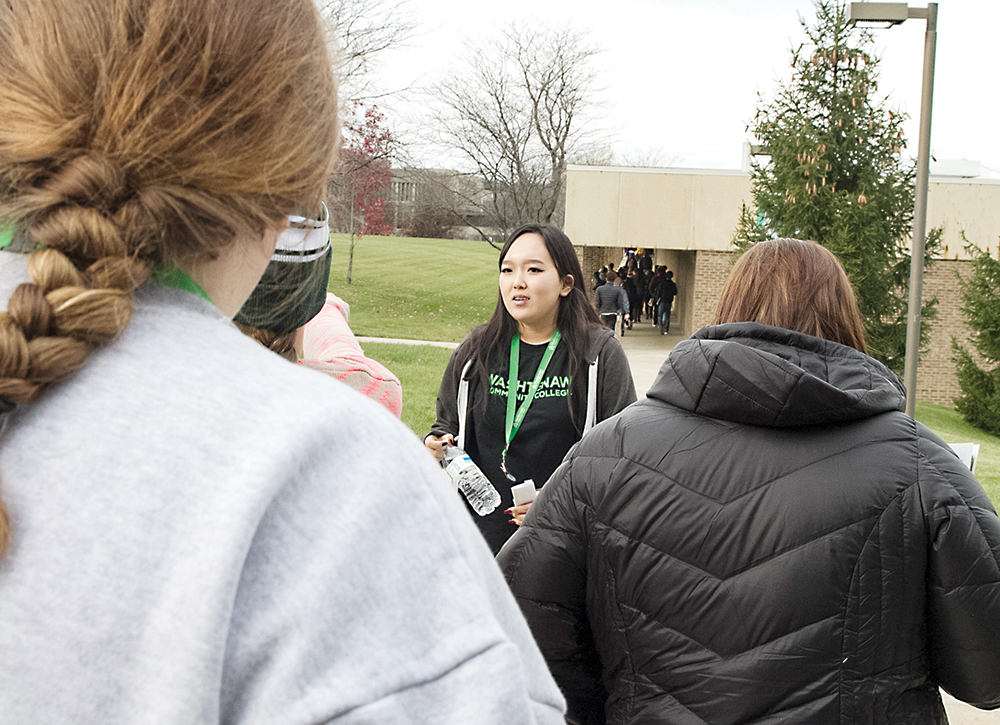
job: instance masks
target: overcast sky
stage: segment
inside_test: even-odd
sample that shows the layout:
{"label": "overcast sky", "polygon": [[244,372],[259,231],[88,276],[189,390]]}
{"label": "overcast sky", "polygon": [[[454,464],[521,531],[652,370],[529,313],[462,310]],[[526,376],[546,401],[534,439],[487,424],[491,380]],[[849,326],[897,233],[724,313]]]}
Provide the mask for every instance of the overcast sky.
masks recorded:
{"label": "overcast sky", "polygon": [[[491,3],[466,0],[412,0],[420,27],[406,48],[385,54],[381,77],[385,89],[429,84],[463,56],[463,40],[490,34],[513,19],[572,24],[576,28],[589,31],[591,40],[605,50],[596,61],[607,109],[604,124],[612,133],[614,150],[620,154],[652,153],[676,166],[696,168],[740,168],[746,123],[754,116],[758,90],[770,96],[778,79],[789,80],[790,48],[805,39],[798,17],[815,20],[811,0],[505,0]],[[1000,29],[1000,0],[940,0],[931,148],[937,159],[969,158],[1000,171],[1000,97],[997,90],[1000,62],[996,48]],[[910,154],[916,154],[925,21],[914,19],[889,30],[877,30],[876,45],[882,57],[880,91],[888,92],[895,105],[912,117],[906,129]],[[382,104],[391,118],[413,117],[416,106],[399,99]]]}

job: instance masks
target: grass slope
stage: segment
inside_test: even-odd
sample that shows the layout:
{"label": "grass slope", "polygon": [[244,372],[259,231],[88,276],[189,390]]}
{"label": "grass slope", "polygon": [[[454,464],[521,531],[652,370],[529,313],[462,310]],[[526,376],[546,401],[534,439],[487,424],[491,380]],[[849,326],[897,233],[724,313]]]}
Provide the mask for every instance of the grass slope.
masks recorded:
{"label": "grass slope", "polygon": [[403,399],[401,420],[415,433],[421,437],[427,433],[436,418],[435,403],[442,376],[452,351],[449,349],[431,346],[387,343],[363,343],[363,348],[367,356],[380,362],[397,375],[402,385]]}
{"label": "grass slope", "polygon": [[980,456],[976,466],[975,475],[983,486],[995,506],[1000,506],[1000,438],[996,437],[970,425],[953,409],[942,406],[917,402],[915,413],[916,419],[938,434],[947,443],[975,442],[981,445]]}
{"label": "grass slope", "polygon": [[351,305],[350,325],[356,335],[364,336],[458,342],[475,326],[484,323],[496,306],[499,252],[487,243],[458,240],[438,240],[390,237],[360,237],[355,246],[351,285],[346,284],[349,250],[348,236],[335,234],[332,238],[332,256],[330,289]]}

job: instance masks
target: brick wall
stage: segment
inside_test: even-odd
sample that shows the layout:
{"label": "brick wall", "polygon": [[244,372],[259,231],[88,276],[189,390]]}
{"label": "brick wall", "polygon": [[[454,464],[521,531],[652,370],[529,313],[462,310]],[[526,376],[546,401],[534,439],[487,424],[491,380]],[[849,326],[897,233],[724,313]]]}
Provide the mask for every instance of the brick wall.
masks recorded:
{"label": "brick wall", "polygon": [[734,257],[731,252],[725,252],[698,250],[694,260],[694,291],[689,318],[686,314],[684,321],[686,334],[691,334],[702,327],[711,323],[725,281],[732,267]]}
{"label": "brick wall", "polygon": [[621,248],[613,247],[607,247],[575,246],[574,248],[580,262],[584,277],[582,285],[591,301],[595,301],[593,290],[594,285],[593,272],[608,264],[611,260],[617,265],[621,258],[622,254]]}
{"label": "brick wall", "polygon": [[937,296],[938,302],[937,319],[932,323],[929,343],[919,363],[917,377],[917,399],[920,401],[953,407],[955,398],[961,394],[952,359],[952,337],[958,338],[960,343],[966,343],[970,334],[961,310],[961,292],[959,274],[965,280],[972,274],[972,262],[967,260],[938,260],[925,273],[922,293],[925,301]]}

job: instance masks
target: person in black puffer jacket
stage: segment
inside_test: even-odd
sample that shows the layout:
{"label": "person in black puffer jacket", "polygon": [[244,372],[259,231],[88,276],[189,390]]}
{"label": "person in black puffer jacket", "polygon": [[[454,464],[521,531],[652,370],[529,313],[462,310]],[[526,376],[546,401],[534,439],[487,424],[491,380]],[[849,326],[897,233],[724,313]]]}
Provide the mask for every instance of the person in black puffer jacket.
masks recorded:
{"label": "person in black puffer jacket", "polygon": [[905,394],[899,378],[864,352],[863,327],[847,277],[831,252],[812,242],[778,240],[756,244],[736,264],[723,292],[714,324],[675,346],[646,399],[596,427],[569,452],[498,559],[568,703],[572,723],[680,723],[946,723],[938,686],[982,709],[1000,707],[1000,521],[979,483],[939,437],[903,413]]}

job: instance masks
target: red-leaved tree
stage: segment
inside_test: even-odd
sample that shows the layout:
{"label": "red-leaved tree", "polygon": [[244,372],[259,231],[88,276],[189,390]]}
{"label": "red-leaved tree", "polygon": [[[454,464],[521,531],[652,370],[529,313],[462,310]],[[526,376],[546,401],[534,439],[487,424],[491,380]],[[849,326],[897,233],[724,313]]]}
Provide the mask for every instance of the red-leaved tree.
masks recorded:
{"label": "red-leaved tree", "polygon": [[385,196],[391,182],[391,158],[394,148],[394,139],[385,124],[385,118],[375,105],[365,108],[356,101],[348,113],[344,126],[342,144],[337,168],[330,180],[331,226],[350,235],[350,250],[346,282],[352,282],[353,256],[357,237],[367,235],[391,235],[394,225],[385,223]]}

